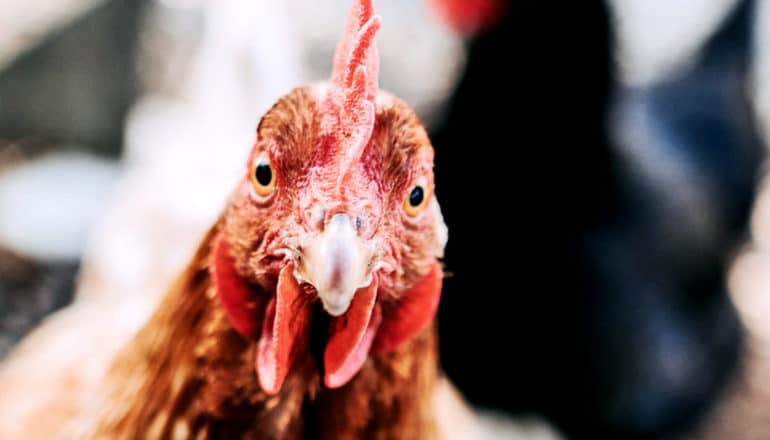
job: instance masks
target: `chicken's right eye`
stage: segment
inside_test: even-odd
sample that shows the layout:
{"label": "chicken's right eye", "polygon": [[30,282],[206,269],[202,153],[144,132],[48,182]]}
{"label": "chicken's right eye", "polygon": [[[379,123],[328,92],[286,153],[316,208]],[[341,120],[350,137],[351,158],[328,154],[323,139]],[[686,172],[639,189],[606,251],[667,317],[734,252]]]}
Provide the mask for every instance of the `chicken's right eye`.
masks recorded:
{"label": "chicken's right eye", "polygon": [[404,209],[409,217],[416,217],[423,209],[427,205],[428,197],[427,189],[425,179],[419,179],[410,189],[404,201]]}
{"label": "chicken's right eye", "polygon": [[251,179],[255,192],[262,197],[266,197],[270,195],[274,192],[276,184],[276,177],[267,155],[262,155],[255,160],[251,174]]}

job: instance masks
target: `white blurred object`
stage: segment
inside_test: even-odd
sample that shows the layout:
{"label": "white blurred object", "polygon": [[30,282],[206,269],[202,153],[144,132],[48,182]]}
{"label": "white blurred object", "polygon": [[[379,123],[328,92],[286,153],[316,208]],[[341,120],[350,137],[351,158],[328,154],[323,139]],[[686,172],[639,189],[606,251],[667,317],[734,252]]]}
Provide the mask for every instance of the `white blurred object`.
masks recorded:
{"label": "white blurred object", "polygon": [[105,2],[105,0],[1,0],[0,5],[0,57],[0,69],[11,62],[17,56],[41,42],[45,36],[62,28],[84,14]]}
{"label": "white blurred object", "polygon": [[0,244],[22,255],[43,260],[68,259],[77,259],[81,253],[91,229],[109,200],[118,176],[116,164],[82,154],[52,154],[36,160],[20,164],[0,173]]}
{"label": "white blurred object", "polygon": [[557,440],[563,438],[555,429],[543,421],[533,417],[521,417],[514,419],[509,416],[499,413],[485,410],[472,410],[467,404],[457,390],[448,379],[444,378],[439,381],[433,396],[433,406],[438,428],[437,439],[487,440]]}
{"label": "white blurred object", "polygon": [[[477,438],[487,440],[557,440],[565,438],[555,430],[555,428],[539,417],[518,417],[514,419],[510,416],[502,413],[483,411],[479,411],[476,416],[480,434]],[[451,435],[441,438],[465,438],[463,437],[454,437]]]}
{"label": "white blurred object", "polygon": [[112,361],[119,351],[134,335],[134,330],[142,325],[150,311],[145,305],[129,298],[107,298],[103,301],[80,301],[47,317],[43,324],[29,334],[0,365],[0,438],[33,440],[83,438],[68,432],[75,429],[74,421],[81,410],[95,404],[95,397],[104,386],[104,377]]}
{"label": "white blurred object", "polygon": [[[91,238],[84,260],[78,297],[128,296],[154,303],[187,262],[205,231],[215,222],[228,194],[243,172],[260,114],[278,97],[300,83],[300,61],[287,25],[280,23],[285,13],[275,10],[281,3],[262,1],[247,2],[228,0],[202,4],[203,33],[192,58],[177,81],[175,94],[162,89],[144,96],[134,107],[127,121],[126,136],[126,172],[110,211]],[[282,41],[283,51],[276,50],[270,39]],[[167,17],[173,16],[175,10],[155,9]],[[271,21],[271,25],[261,26],[260,21]],[[179,14],[190,14],[190,10],[181,10]],[[184,2],[184,8],[195,6]]]}
{"label": "white blurred object", "polygon": [[623,79],[626,83],[634,85],[644,85],[669,74],[686,65],[690,59],[702,45],[705,39],[729,13],[738,0],[608,0],[615,18],[617,41],[617,54]]}

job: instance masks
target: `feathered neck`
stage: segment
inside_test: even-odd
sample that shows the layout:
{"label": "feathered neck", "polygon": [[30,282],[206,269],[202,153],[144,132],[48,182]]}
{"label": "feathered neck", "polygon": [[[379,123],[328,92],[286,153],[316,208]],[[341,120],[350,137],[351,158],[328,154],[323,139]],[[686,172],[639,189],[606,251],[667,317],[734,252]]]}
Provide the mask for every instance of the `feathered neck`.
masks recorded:
{"label": "feathered neck", "polygon": [[226,316],[213,289],[209,268],[213,243],[219,231],[216,227],[209,232],[185,271],[168,293],[158,310],[114,363],[106,383],[112,386],[106,390],[93,438],[336,438],[431,438],[435,431],[430,397],[438,379],[435,326],[431,325],[415,338],[387,355],[370,358],[360,372],[348,385],[336,390],[322,388],[316,360],[310,352],[300,358],[277,396],[268,396],[261,391],[253,368],[255,344],[235,332]]}

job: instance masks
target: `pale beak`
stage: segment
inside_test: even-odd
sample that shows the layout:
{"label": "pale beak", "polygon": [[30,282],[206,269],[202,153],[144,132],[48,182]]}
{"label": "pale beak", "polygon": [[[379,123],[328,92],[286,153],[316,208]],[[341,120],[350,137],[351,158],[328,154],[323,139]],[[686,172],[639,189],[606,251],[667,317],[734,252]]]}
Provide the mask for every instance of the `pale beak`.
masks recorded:
{"label": "pale beak", "polygon": [[294,276],[301,282],[307,282],[314,286],[325,310],[332,316],[341,316],[347,311],[357,290],[372,283],[371,262],[373,251],[366,241],[358,236],[349,216],[345,214],[335,214],[331,219],[322,233],[302,237],[299,257]]}

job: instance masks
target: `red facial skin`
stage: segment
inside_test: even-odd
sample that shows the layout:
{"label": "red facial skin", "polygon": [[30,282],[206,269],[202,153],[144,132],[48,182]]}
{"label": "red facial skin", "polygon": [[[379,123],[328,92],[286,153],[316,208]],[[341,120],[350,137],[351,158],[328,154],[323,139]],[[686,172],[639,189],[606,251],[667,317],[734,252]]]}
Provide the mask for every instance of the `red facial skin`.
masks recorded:
{"label": "red facial skin", "polygon": [[[295,358],[307,351],[308,330],[314,314],[316,298],[313,289],[301,286],[293,276],[294,265],[302,263],[286,251],[303,235],[321,233],[326,221],[335,213],[343,212],[357,219],[358,234],[380,251],[377,255],[379,269],[374,271],[372,285],[358,290],[348,311],[342,316],[331,319],[324,358],[324,384],[331,388],[342,386],[352,378],[370,354],[383,355],[420,332],[432,319],[438,306],[442,273],[437,258],[441,255],[445,234],[438,207],[433,197],[432,150],[422,127],[404,104],[384,94],[379,97],[377,121],[371,137],[358,160],[345,167],[326,149],[317,147],[328,141],[318,128],[323,115],[313,108],[314,97],[323,96],[318,89],[300,89],[281,102],[264,119],[251,159],[268,156],[276,176],[276,190],[267,197],[257,195],[251,177],[253,166],[249,166],[223,217],[223,233],[216,246],[213,270],[219,298],[234,326],[242,335],[259,340],[256,366],[263,389],[270,394],[277,394]],[[425,186],[427,202],[413,217],[405,209],[405,201],[417,181]],[[289,122],[301,129],[290,128]]]}
{"label": "red facial skin", "polygon": [[[371,351],[383,355],[419,333],[434,317],[441,289],[441,269],[436,259],[442,255],[446,234],[438,206],[433,196],[433,149],[418,118],[406,104],[377,90],[377,55],[374,37],[381,24],[370,0],[358,0],[354,5],[335,57],[331,81],[310,88],[298,89],[279,101],[260,122],[256,142],[243,177],[222,217],[222,232],[215,246],[213,273],[218,296],[236,331],[258,341],[256,368],[262,388],[267,394],[277,394],[295,359],[306,354],[310,324],[320,311],[314,304],[319,294],[331,316],[323,359],[324,384],[331,389],[345,385],[363,365]],[[258,163],[269,164],[275,185],[260,184],[254,174]],[[417,185],[423,189],[423,203],[411,207],[408,195]],[[312,273],[322,273],[323,292],[303,282]],[[328,254],[317,249],[336,249]]]}

